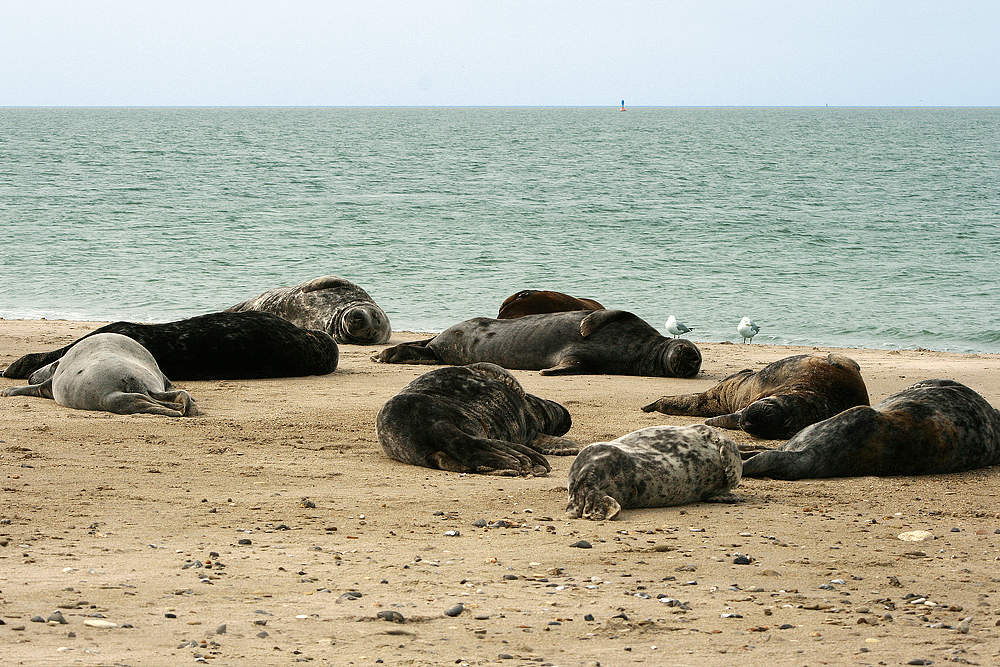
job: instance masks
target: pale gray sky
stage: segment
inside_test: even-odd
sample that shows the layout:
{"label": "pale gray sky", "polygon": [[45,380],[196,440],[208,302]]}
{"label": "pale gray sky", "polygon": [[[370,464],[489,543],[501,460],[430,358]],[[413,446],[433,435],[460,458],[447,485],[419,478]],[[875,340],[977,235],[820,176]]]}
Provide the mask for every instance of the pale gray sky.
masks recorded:
{"label": "pale gray sky", "polygon": [[640,0],[576,1],[516,0],[388,0],[381,2],[326,0],[5,0],[0,7],[0,106],[104,105],[507,106],[606,106],[624,99],[629,106],[885,106],[1000,106],[1000,3],[996,0]]}

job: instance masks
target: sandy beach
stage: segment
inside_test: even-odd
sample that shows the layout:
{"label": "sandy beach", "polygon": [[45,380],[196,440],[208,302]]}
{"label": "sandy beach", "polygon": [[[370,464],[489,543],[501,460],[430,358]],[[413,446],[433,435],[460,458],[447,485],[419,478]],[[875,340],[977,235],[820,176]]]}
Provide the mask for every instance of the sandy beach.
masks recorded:
{"label": "sandy beach", "polygon": [[[127,416],[67,409],[48,399],[0,397],[0,475],[0,665],[286,665],[299,662],[334,665],[742,665],[746,666],[1000,664],[1000,467],[940,476],[781,481],[749,479],[736,489],[742,501],[625,511],[618,521],[595,522],[566,519],[566,476],[573,457],[550,457],[552,472],[546,477],[510,478],[455,474],[409,466],[386,459],[375,437],[374,416],[385,401],[430,367],[374,364],[369,358],[380,346],[341,346],[340,368],[332,375],[268,380],[175,382],[194,396],[203,414],[195,417]],[[595,376],[545,377],[536,372],[513,371],[528,392],[565,404],[575,421],[567,437],[583,445],[658,424],[698,423],[699,419],[643,413],[639,407],[663,395],[701,391],[741,368],[757,369],[784,356],[833,349],[699,342],[705,364],[696,379]],[[873,404],[921,379],[958,379],[1000,407],[1000,355],[840,349],[859,363]],[[59,348],[102,323],[0,319],[0,369],[26,353]],[[926,541],[903,541],[898,535],[920,530],[932,533]],[[421,338],[417,333],[395,333],[390,344]],[[740,443],[755,442],[748,435],[729,432]],[[0,388],[25,382],[0,377]],[[737,553],[749,556],[750,564],[734,564]]]}

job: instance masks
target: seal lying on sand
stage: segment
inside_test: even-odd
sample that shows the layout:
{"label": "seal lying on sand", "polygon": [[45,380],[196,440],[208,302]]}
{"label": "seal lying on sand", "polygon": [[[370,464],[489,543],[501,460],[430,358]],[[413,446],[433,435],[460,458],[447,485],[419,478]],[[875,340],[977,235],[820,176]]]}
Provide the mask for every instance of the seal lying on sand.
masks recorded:
{"label": "seal lying on sand", "polygon": [[727,492],[739,484],[741,477],[741,458],[737,444],[716,429],[700,424],[686,426],[657,426],[641,429],[610,442],[597,442],[583,448],[571,466],[569,474],[569,503],[567,510],[571,518],[585,518],[594,520],[613,519],[623,508],[656,507],[692,503]]}
{"label": "seal lying on sand", "polygon": [[448,364],[459,365],[483,361],[511,369],[540,370],[543,375],[572,374],[610,374],[673,377],[691,377],[699,371],[702,360],[700,351],[694,343],[684,339],[668,339],[636,315],[622,310],[600,310],[591,312],[581,311],[528,315],[514,319],[474,318],[453,326],[431,339],[393,346],[381,351],[373,360],[386,363]]}
{"label": "seal lying on sand", "polygon": [[328,332],[338,343],[361,345],[387,343],[391,336],[391,328],[388,316],[361,287],[343,278],[335,276],[322,276],[293,287],[281,287],[272,289],[256,297],[228,308],[225,312],[239,312],[251,310],[267,312],[277,315],[305,329],[315,329]]}
{"label": "seal lying on sand", "polygon": [[118,333],[134,339],[151,353],[166,376],[178,380],[245,379],[327,374],[336,370],[340,352],[334,340],[326,332],[302,329],[279,317],[268,313],[249,311],[242,313],[213,313],[169,323],[151,324],[116,322],[101,327],[71,344],[52,352],[28,354],[15,361],[4,372],[4,377],[27,378],[36,370],[61,357],[81,340],[100,333]]}
{"label": "seal lying on sand", "polygon": [[560,292],[543,290],[523,290],[507,298],[500,307],[497,319],[511,319],[533,314],[585,310],[592,311],[605,309],[600,303],[591,299],[573,297]]}
{"label": "seal lying on sand", "polygon": [[60,405],[71,408],[87,410],[100,410],[121,414],[145,413],[172,416],[198,415],[196,404],[187,392],[173,389],[172,384],[161,371],[152,355],[133,339],[115,333],[105,333],[88,337],[72,347],[63,357],[40,369],[32,375],[40,380],[37,384],[3,389],[2,396],[34,396],[53,399]]}
{"label": "seal lying on sand", "polygon": [[806,426],[830,417],[850,407],[869,404],[868,394],[858,363],[842,354],[823,355],[796,355],[774,362],[755,372],[747,369],[729,376],[704,393],[664,397],[642,408],[646,412],[658,411],[665,414],[710,417],[705,423],[712,426],[743,430],[757,437],[769,439],[787,439]]}
{"label": "seal lying on sand", "polygon": [[744,462],[743,476],[785,479],[866,476],[938,474],[968,470],[1000,463],[1000,412],[972,389],[952,380],[932,379],[917,383],[871,407],[857,406],[806,428],[776,450],[769,450],[755,455]]}
{"label": "seal lying on sand", "polygon": [[527,393],[509,372],[493,364],[479,363],[467,366],[438,369],[416,378],[382,406],[376,417],[376,432],[382,448],[390,458],[409,464],[450,471],[506,475],[544,475],[551,469],[544,454],[565,455],[577,453],[578,447],[572,442],[560,437],[571,427],[571,418],[567,410],[559,404]]}

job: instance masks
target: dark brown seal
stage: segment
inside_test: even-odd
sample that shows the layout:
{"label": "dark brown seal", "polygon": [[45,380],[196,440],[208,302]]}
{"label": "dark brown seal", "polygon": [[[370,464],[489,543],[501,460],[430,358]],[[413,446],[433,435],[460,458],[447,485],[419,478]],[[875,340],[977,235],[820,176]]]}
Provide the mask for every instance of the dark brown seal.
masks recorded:
{"label": "dark brown seal", "polygon": [[868,394],[858,363],[842,354],[823,355],[796,355],[771,363],[755,373],[748,368],[728,377],[704,393],[664,397],[642,408],[646,412],[658,411],[664,414],[709,417],[705,424],[718,427],[743,430],[757,437],[768,439],[787,439],[806,426],[828,418],[850,407],[869,404]]}
{"label": "dark brown seal", "polygon": [[329,275],[313,279],[293,287],[282,287],[271,289],[256,297],[228,308],[226,312],[239,312],[251,310],[267,312],[280,316],[302,328],[326,331],[339,343],[361,345],[387,343],[391,336],[391,327],[388,316],[361,287],[341,277]]}
{"label": "dark brown seal", "polygon": [[604,310],[603,306],[595,300],[575,297],[560,292],[544,290],[523,290],[505,299],[500,308],[497,319],[510,319],[532,314],[585,310],[589,311]]}
{"label": "dark brown seal", "polygon": [[461,365],[478,362],[490,362],[509,369],[537,370],[546,375],[569,374],[609,374],[672,377],[690,377],[696,375],[703,359],[697,346],[688,340],[667,338],[635,314],[619,310],[578,311],[531,315],[513,319],[474,318],[453,326],[431,339],[388,347],[372,359],[386,363],[412,363]]}
{"label": "dark brown seal", "polygon": [[186,391],[174,389],[171,383],[161,371],[152,355],[136,341],[120,334],[104,333],[85,338],[71,348],[63,357],[36,371],[37,382],[26,386],[5,388],[0,394],[4,396],[26,395],[54,399],[60,406],[85,410],[100,410],[120,414],[155,414],[171,416],[188,416],[200,414],[195,402]]}
{"label": "dark brown seal", "polygon": [[493,364],[479,363],[466,366],[437,369],[415,379],[382,406],[376,417],[376,432],[382,448],[390,458],[409,464],[450,471],[503,475],[544,475],[551,469],[544,454],[575,454],[579,450],[575,444],[561,437],[571,426],[570,414],[562,405],[527,393],[509,372]]}
{"label": "dark brown seal", "polygon": [[68,345],[53,352],[28,354],[15,361],[4,372],[4,377],[27,378],[38,369],[60,358],[79,341],[99,333],[118,333],[136,340],[151,353],[166,376],[175,380],[241,379],[319,375],[333,372],[338,364],[339,350],[335,341],[326,332],[303,329],[275,315],[256,311],[212,313],[170,323],[146,324],[120,321],[103,326]]}
{"label": "dark brown seal", "polygon": [[805,428],[776,450],[770,450],[754,455],[743,463],[744,477],[768,477],[780,479],[933,474],[964,471],[1000,463],[1000,412],[969,387],[950,380],[934,379],[917,383],[871,407],[861,406],[851,408],[835,416]]}

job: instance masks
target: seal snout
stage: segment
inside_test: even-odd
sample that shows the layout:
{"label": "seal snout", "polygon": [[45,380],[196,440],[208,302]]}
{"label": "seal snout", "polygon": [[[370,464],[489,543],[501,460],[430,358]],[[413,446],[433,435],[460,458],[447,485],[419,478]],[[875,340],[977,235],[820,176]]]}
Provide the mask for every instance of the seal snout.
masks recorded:
{"label": "seal snout", "polygon": [[702,363],[702,355],[695,344],[685,339],[671,339],[671,344],[666,357],[668,371],[675,377],[685,378],[695,376],[700,370]]}

